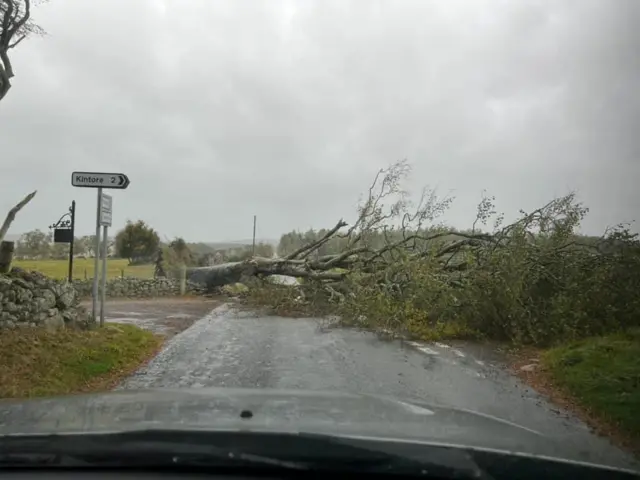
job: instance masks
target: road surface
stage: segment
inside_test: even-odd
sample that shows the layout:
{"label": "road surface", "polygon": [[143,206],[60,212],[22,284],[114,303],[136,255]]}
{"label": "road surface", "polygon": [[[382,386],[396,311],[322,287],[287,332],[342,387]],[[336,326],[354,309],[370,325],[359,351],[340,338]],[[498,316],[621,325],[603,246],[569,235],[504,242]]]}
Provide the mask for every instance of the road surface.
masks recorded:
{"label": "road surface", "polygon": [[[108,299],[105,308],[105,321],[110,322],[132,324],[164,336],[171,337],[190,327],[195,322],[210,312],[215,307],[223,303],[220,299],[199,297],[190,298],[185,296],[160,298],[128,299]],[[82,305],[91,310],[91,305],[90,301],[83,301]]]}
{"label": "road surface", "polygon": [[606,440],[590,433],[584,424],[567,414],[559,411],[507,372],[495,356],[476,348],[464,348],[442,343],[425,344],[404,342],[400,340],[385,341],[368,332],[334,328],[322,328],[320,320],[257,316],[251,313],[235,311],[223,304],[171,339],[157,357],[118,388],[125,389],[227,387],[326,390],[388,395],[408,399],[415,398],[433,404],[466,409],[501,418],[544,434],[561,437],[567,442],[574,442],[577,450],[589,455],[590,462],[601,457],[608,462],[624,461],[630,459]]}

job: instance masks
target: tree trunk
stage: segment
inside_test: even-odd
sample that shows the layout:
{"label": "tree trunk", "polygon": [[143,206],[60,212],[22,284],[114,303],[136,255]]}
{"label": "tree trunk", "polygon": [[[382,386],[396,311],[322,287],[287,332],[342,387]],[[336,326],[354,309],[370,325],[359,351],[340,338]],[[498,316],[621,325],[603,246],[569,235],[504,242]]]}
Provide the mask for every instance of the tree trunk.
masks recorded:
{"label": "tree trunk", "polygon": [[[261,275],[267,276],[278,275],[328,281],[337,281],[345,279],[346,273],[324,271],[334,266],[328,261],[322,264],[295,259],[287,259],[254,257],[244,261],[227,263],[206,267],[191,268],[187,270],[186,276],[188,281],[204,285],[210,292],[213,288],[244,281],[250,277]],[[338,256],[328,256],[329,261]]]}
{"label": "tree trunk", "polygon": [[5,274],[10,271],[13,257],[14,249],[14,242],[8,241],[2,241],[0,244],[0,273]]}
{"label": "tree trunk", "polygon": [[32,200],[35,195],[36,195],[37,191],[34,191],[28,195],[10,210],[7,215],[3,223],[0,227],[0,241],[2,241],[14,219],[19,211],[28,203]]}
{"label": "tree trunk", "polygon": [[240,282],[243,278],[255,275],[255,267],[247,262],[233,262],[207,267],[199,267],[187,269],[186,276],[187,280],[191,282],[203,285],[209,290],[226,285]]}

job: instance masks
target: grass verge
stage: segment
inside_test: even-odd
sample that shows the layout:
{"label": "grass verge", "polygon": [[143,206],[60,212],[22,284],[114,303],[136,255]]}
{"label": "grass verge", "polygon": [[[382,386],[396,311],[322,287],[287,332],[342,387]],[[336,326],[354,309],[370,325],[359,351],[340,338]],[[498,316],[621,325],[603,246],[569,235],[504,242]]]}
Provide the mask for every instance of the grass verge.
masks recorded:
{"label": "grass verge", "polygon": [[628,332],[587,339],[551,349],[543,353],[542,358],[543,371],[549,376],[555,387],[575,401],[578,406],[585,411],[588,417],[602,433],[613,434],[619,442],[636,452],[640,451],[640,329],[634,329]]}
{"label": "grass verge", "polygon": [[118,381],[132,373],[143,363],[154,355],[162,344],[162,337],[132,325],[112,324],[103,328],[86,331],[66,330],[49,331],[42,329],[27,329],[3,330],[0,334],[0,398],[21,398],[58,395],[105,390],[115,385]]}

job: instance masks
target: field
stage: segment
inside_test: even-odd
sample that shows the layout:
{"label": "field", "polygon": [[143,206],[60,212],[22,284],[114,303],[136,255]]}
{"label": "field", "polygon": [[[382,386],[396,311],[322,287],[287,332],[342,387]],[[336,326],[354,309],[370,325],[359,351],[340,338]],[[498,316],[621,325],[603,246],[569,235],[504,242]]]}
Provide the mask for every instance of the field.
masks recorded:
{"label": "field", "polygon": [[[32,270],[40,272],[52,278],[66,278],[68,274],[68,260],[56,260],[46,259],[44,260],[14,260],[11,265],[26,270]],[[107,278],[114,278],[123,276],[145,278],[153,278],[154,268],[153,264],[129,266],[127,259],[107,259]],[[73,278],[78,279],[93,278],[94,270],[94,259],[90,258],[86,259],[74,259],[73,266]]]}

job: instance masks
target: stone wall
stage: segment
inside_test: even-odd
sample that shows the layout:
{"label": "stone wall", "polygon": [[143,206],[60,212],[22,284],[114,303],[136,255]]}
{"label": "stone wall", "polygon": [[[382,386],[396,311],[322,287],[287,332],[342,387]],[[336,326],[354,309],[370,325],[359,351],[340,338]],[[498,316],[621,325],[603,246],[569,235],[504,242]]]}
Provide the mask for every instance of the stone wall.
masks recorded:
{"label": "stone wall", "polygon": [[[80,299],[91,297],[92,287],[92,280],[76,280],[71,284],[63,280],[51,279],[37,272],[27,271],[14,267],[9,274],[4,275],[0,274],[0,329],[7,328],[44,326],[50,328],[72,327],[87,328],[93,323],[87,310],[79,305]],[[166,278],[148,279],[126,277],[107,280],[106,296],[112,298],[146,298],[166,296],[175,296],[180,294],[180,281]],[[187,281],[185,294],[200,295],[205,293],[203,286]]]}
{"label": "stone wall", "polygon": [[[149,279],[130,277],[108,279],[106,283],[106,296],[110,298],[146,298],[166,296],[175,296],[180,294],[180,284],[179,280],[165,278]],[[81,298],[85,298],[90,297],[92,292],[92,279],[86,280],[74,280],[73,285]],[[204,287],[192,282],[187,282],[185,294],[199,295],[204,293]]]}
{"label": "stone wall", "polygon": [[93,324],[86,310],[78,305],[79,297],[75,289],[64,282],[51,279],[37,272],[27,272],[18,268],[13,268],[9,274],[0,274],[0,329],[8,328],[44,326],[50,328],[74,327],[79,328],[86,328]]}

